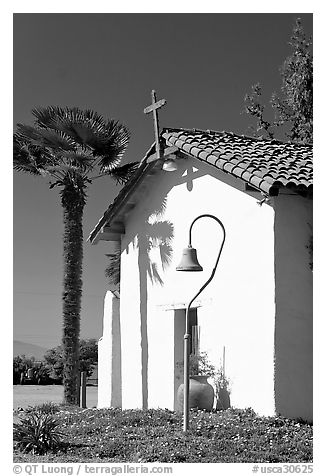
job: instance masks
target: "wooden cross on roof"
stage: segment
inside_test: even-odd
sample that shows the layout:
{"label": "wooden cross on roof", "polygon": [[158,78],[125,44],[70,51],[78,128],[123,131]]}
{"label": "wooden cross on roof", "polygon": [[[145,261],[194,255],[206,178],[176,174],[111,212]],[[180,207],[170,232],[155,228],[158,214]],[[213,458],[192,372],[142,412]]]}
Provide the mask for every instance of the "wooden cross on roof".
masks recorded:
{"label": "wooden cross on roof", "polygon": [[151,94],[152,98],[152,104],[144,109],[144,114],[148,114],[153,111],[154,129],[155,138],[156,150],[156,159],[160,159],[162,154],[161,153],[159,138],[159,132],[158,109],[159,109],[166,104],[166,100],[162,99],[158,101],[156,101],[156,94],[155,90],[152,90]]}

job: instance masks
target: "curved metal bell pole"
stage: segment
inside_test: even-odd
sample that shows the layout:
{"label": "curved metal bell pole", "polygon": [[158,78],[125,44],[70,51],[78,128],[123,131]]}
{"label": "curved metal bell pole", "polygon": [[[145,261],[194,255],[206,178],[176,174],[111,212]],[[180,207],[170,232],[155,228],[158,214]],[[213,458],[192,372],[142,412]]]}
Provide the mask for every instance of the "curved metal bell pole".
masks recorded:
{"label": "curved metal bell pole", "polygon": [[191,236],[192,228],[195,222],[199,219],[205,217],[211,218],[218,222],[221,227],[222,227],[223,233],[223,238],[218,256],[210,277],[200,289],[193,299],[189,302],[189,308],[193,302],[205,288],[211,281],[213,278],[215,274],[216,270],[220,257],[224,245],[226,234],[225,229],[223,223],[216,217],[212,215],[208,214],[203,214],[194,219],[190,227],[189,234],[189,245],[191,248]]}
{"label": "curved metal bell pole", "polygon": [[203,214],[194,219],[190,227],[189,232],[189,246],[191,249],[191,236],[192,228],[195,222],[199,219],[205,217],[211,218],[218,222],[222,228],[223,232],[223,238],[221,246],[217,258],[215,265],[209,278],[200,289],[197,293],[192,299],[189,303],[186,312],[186,332],[184,336],[184,412],[183,431],[186,432],[189,427],[189,343],[190,336],[189,321],[189,312],[191,305],[195,300],[212,280],[215,274],[216,270],[220,257],[224,244],[226,235],[224,226],[222,222],[216,217],[212,215],[208,214]]}

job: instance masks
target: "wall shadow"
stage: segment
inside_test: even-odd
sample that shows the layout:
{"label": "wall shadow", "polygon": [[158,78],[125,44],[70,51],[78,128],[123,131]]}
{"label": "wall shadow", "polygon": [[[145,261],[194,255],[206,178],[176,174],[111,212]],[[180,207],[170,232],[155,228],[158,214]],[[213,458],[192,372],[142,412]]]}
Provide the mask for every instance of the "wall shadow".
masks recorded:
{"label": "wall shadow", "polygon": [[[172,188],[185,183],[189,192],[193,189],[193,180],[207,174],[207,170],[193,170],[193,165],[186,160],[178,160],[178,170],[174,172],[162,172],[157,176],[152,177],[147,189],[137,200],[137,205],[133,212],[137,214],[137,223],[131,223],[132,235],[128,235],[128,241],[122,246],[122,250],[127,252],[130,245],[138,249],[138,264],[140,295],[141,362],[142,366],[141,374],[142,382],[142,401],[143,409],[148,409],[148,361],[149,357],[148,348],[148,280],[153,284],[164,285],[164,278],[160,271],[168,268],[172,260],[173,255],[172,242],[174,235],[174,228],[172,223],[164,218],[168,194]],[[158,260],[151,259],[150,255],[153,250],[158,251]],[[147,193],[148,189],[150,193],[150,201]]]}
{"label": "wall shadow", "polygon": [[[142,228],[137,234],[134,244],[138,249],[138,265],[140,293],[140,318],[141,340],[141,358],[142,368],[141,372],[142,378],[142,401],[143,409],[148,409],[148,335],[147,328],[148,308],[147,304],[148,298],[148,278],[151,282],[162,286],[164,284],[163,279],[158,270],[160,264],[150,259],[150,253],[153,248],[158,248],[159,252],[161,265],[164,270],[172,260],[172,250],[171,241],[173,238],[173,225],[168,221],[163,221],[158,219],[156,214],[154,223],[146,222]],[[162,205],[163,207],[165,202],[163,199]],[[149,218],[153,218],[153,213]]]}

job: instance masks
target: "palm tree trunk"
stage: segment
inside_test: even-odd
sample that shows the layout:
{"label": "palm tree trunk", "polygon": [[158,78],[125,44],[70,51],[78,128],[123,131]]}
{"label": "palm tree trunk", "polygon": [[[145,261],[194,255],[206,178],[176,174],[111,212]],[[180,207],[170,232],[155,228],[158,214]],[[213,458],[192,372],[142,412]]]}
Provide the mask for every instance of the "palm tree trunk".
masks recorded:
{"label": "palm tree trunk", "polygon": [[63,297],[63,338],[62,338],[64,362],[63,374],[64,396],[64,403],[78,405],[79,379],[79,352],[80,318],[82,286],[83,233],[82,222],[85,202],[85,195],[82,186],[74,181],[69,181],[65,185],[61,192],[64,220],[63,252],[64,264]]}

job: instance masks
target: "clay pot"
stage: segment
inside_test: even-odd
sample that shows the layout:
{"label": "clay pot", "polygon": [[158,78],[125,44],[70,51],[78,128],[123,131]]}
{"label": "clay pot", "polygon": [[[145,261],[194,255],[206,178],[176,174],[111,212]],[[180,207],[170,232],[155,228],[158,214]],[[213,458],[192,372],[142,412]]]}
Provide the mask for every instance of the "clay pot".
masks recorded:
{"label": "clay pot", "polygon": [[[213,407],[214,399],[214,390],[212,386],[207,382],[207,376],[191,376],[189,380],[189,408],[198,408],[196,409],[211,411]],[[181,412],[183,411],[183,406],[184,384],[181,384],[178,389],[177,396],[177,410]]]}

